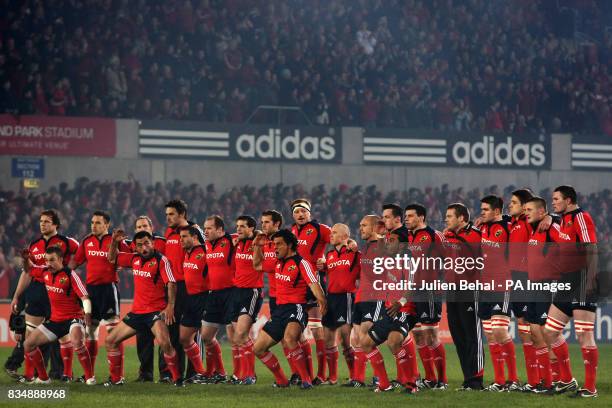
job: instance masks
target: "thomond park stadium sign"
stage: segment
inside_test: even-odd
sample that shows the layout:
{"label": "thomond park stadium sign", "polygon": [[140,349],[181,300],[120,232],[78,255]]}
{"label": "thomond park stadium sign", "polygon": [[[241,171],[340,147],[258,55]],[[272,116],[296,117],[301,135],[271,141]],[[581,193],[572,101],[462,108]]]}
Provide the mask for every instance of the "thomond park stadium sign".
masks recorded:
{"label": "thomond park stadium sign", "polygon": [[550,140],[548,135],[511,136],[503,135],[488,135],[469,133],[460,133],[421,131],[410,131],[397,129],[367,130],[363,142],[363,159],[365,163],[377,164],[416,165],[428,166],[510,168],[541,169],[550,169]]}
{"label": "thomond park stadium sign", "polygon": [[256,125],[223,125],[192,122],[145,121],[140,124],[139,137],[139,152],[141,156],[164,157],[204,158],[208,159],[231,160],[321,162],[339,163],[342,159],[341,136],[337,128],[319,127],[296,127],[286,126],[280,127]]}

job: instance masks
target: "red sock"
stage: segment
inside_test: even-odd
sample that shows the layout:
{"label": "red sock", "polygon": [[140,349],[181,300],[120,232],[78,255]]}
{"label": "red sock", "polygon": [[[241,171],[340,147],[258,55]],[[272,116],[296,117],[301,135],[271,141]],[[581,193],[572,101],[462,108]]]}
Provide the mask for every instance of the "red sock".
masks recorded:
{"label": "red sock", "polygon": [[172,376],[173,381],[177,381],[180,377],[178,365],[178,361],[176,351],[173,351],[173,355],[169,355],[164,353],[164,359],[166,363],[167,367],[170,372]]}
{"label": "red sock", "polygon": [[415,382],[420,376],[419,367],[418,369],[417,353],[415,343],[412,337],[408,336],[403,342],[402,347],[406,352],[406,357],[410,364],[411,369],[408,377],[412,376],[412,381],[409,377],[408,380],[411,382]]}
{"label": "red sock", "polygon": [[125,354],[124,347],[124,343],[122,342],[123,343],[119,343],[118,348],[121,354],[120,365],[121,378],[122,377],[124,377],[124,358]]}
{"label": "red sock", "polygon": [[32,379],[34,376],[34,366],[29,353],[24,353],[24,377],[27,379]]}
{"label": "red sock", "polygon": [[253,340],[249,338],[249,340],[242,346],[242,350],[241,352],[244,360],[242,368],[242,373],[243,377],[255,377],[255,356],[253,350],[254,345]]}
{"label": "red sock", "polygon": [[322,338],[318,340],[315,340],[317,358],[318,368],[317,375],[321,380],[325,380],[326,376],[326,365],[327,367],[326,350],[325,342]]}
{"label": "red sock", "polygon": [[523,349],[525,360],[527,376],[527,382],[532,386],[536,386],[539,381],[538,365],[535,356],[535,349],[532,343],[523,343]]}
{"label": "red sock", "polygon": [[446,369],[446,355],[444,345],[441,343],[439,343],[435,346],[431,346],[430,351],[434,359],[434,364],[436,368],[438,381],[440,381],[445,384],[448,383]]}
{"label": "red sock", "polygon": [[337,382],[338,361],[339,357],[339,352],[337,347],[326,348],[326,356],[327,364],[329,368],[329,380],[333,383]]}
{"label": "red sock", "polygon": [[113,382],[117,382],[122,378],[121,363],[123,357],[121,351],[118,349],[115,350],[107,351],[107,361],[108,361],[111,380]]}
{"label": "red sock", "polygon": [[508,381],[518,382],[518,379],[516,363],[516,356],[514,344],[511,338],[501,345],[501,347],[506,365],[508,369]]}
{"label": "red sock", "polygon": [[489,343],[489,346],[494,373],[494,379],[495,383],[504,385],[505,383],[504,360],[502,354],[501,345],[496,343]]}
{"label": "red sock", "polygon": [[552,377],[550,359],[547,345],[540,348],[536,348],[536,357],[538,365],[539,373],[539,378],[544,381],[544,387],[550,388],[552,384]]}
{"label": "red sock", "polygon": [[556,382],[560,380],[560,369],[559,362],[556,358],[556,355],[554,361],[551,357],[551,377],[553,382]]}
{"label": "red sock", "polygon": [[367,354],[367,358],[371,365],[373,369],[374,373],[379,379],[379,388],[384,389],[389,388],[390,384],[386,370],[383,356],[376,347],[371,352]]}
{"label": "red sock", "polygon": [[[561,382],[567,383],[571,381],[573,377],[571,370],[569,351],[568,346],[563,336],[559,336],[559,339],[551,347],[551,348],[557,359],[556,366],[557,364],[556,370],[559,374],[559,378]],[[555,369],[555,367],[553,367],[553,372]]]}
{"label": "red sock", "polygon": [[283,352],[287,360],[291,370],[292,375],[299,375],[298,372],[298,370],[293,361],[294,360],[289,358],[290,350],[285,346],[283,346]]}
{"label": "red sock", "polygon": [[361,348],[357,347],[354,350],[355,357],[354,360],[354,376],[353,380],[363,383],[365,383],[365,375],[366,369],[367,359],[366,355]]}
{"label": "red sock", "polygon": [[94,372],[89,353],[86,347],[83,344],[82,346],[74,350],[77,354],[78,359],[84,371],[84,375],[86,380],[94,376]]}
{"label": "red sock", "polygon": [[[311,378],[313,378],[314,374],[313,364],[312,357],[312,350],[310,344],[308,341],[309,340],[305,340],[301,342],[300,341],[299,345],[303,352],[305,357],[308,371],[310,379]],[[297,370],[297,365],[296,367],[296,372],[299,376],[299,372]],[[292,351],[287,349],[288,353]]]}
{"label": "red sock", "polygon": [[343,349],[343,353],[349,372],[349,377],[350,379],[354,379],[355,372],[354,371],[354,367],[355,355],[354,350],[351,346],[347,349]]}
{"label": "red sock", "polygon": [[425,379],[431,381],[436,382],[435,369],[434,361],[430,352],[429,346],[425,345],[421,346],[416,346],[423,365],[425,372]]}
{"label": "red sock", "polygon": [[581,347],[582,354],[585,366],[585,377],[584,388],[592,392],[596,392],[596,381],[598,361],[599,354],[596,345],[591,347]]}
{"label": "red sock", "polygon": [[214,346],[213,344],[212,344],[205,347],[206,370],[204,376],[209,377],[213,375],[216,369],[216,362]]}
{"label": "red sock", "polygon": [[232,349],[233,371],[233,375],[238,378],[242,378],[241,375],[242,375],[241,370],[241,363],[240,346],[236,345],[232,345]]}
{"label": "red sock", "polygon": [[303,349],[298,345],[296,348],[289,351],[289,358],[293,360],[294,364],[297,369],[299,374],[302,381],[308,383],[312,383],[312,378],[308,371],[308,367],[306,359],[304,355]]}
{"label": "red sock", "polygon": [[205,375],[205,372],[201,357],[201,351],[199,345],[194,341],[192,344],[184,349],[185,354],[191,363],[193,367],[195,372],[201,375]]}
{"label": "red sock", "polygon": [[275,378],[276,383],[280,385],[288,385],[288,380],[285,375],[278,361],[278,360],[274,354],[268,351],[261,358],[260,356],[260,361],[272,372]]}
{"label": "red sock", "polygon": [[213,353],[215,361],[215,372],[224,376],[225,374],[224,363],[223,363],[221,347],[219,343],[215,338],[213,341]]}
{"label": "red sock", "polygon": [[73,374],[73,363],[72,365],[73,359],[74,349],[72,343],[69,341],[64,343],[60,343],[60,354],[62,359],[63,365],[63,375],[72,378]]}
{"label": "red sock", "polygon": [[49,378],[46,370],[42,354],[39,348],[37,348],[28,354],[32,364],[38,373],[38,378],[42,380],[46,380]]}
{"label": "red sock", "polygon": [[96,359],[98,352],[98,342],[97,340],[93,340],[87,339],[85,343],[86,346],[88,350],[92,364],[92,367],[95,367]]}
{"label": "red sock", "polygon": [[403,385],[409,382],[409,377],[411,377],[409,373],[410,369],[410,364],[406,356],[406,350],[400,347],[394,354],[396,363],[397,375],[397,380]]}

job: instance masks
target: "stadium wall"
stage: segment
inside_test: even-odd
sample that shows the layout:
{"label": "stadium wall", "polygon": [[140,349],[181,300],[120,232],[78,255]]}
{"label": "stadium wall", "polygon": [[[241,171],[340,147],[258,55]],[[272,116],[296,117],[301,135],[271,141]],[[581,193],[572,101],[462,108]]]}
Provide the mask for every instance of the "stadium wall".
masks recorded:
{"label": "stadium wall", "polygon": [[[313,163],[306,161],[294,162],[261,160],[257,161],[143,157],[139,152],[139,133],[140,121],[119,119],[114,121],[116,130],[116,153],[114,157],[96,157],[96,148],[91,149],[91,157],[79,156],[48,156],[44,158],[45,175],[39,182],[40,189],[44,190],[61,182],[71,182],[83,176],[96,180],[126,180],[130,174],[145,184],[181,179],[185,183],[214,184],[220,189],[240,185],[288,184],[301,183],[308,188],[320,184],[377,185],[382,191],[437,186],[446,183],[452,186],[461,186],[468,189],[496,184],[500,186],[552,186],[565,183],[573,184],[583,193],[597,192],[609,185],[609,171],[589,171],[572,169],[572,135],[551,135],[550,151],[546,154],[550,162],[545,169],[498,168],[492,167],[460,167],[371,163],[364,162],[363,143],[366,133],[362,128],[342,128],[338,130],[341,143],[339,163],[327,163],[320,160]],[[0,170],[4,176],[1,182],[4,188],[18,189],[23,179],[11,177],[11,160],[19,156],[0,150]]]}

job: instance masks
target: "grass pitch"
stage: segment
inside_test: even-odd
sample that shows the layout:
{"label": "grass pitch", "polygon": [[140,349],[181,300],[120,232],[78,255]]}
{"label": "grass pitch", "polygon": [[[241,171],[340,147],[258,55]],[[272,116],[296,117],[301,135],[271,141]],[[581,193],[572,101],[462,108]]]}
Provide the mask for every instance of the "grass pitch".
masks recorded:
{"label": "grass pitch", "polygon": [[[164,407],[178,408],[191,407],[216,407],[220,408],[241,407],[307,407],[311,408],[338,407],[368,407],[407,406],[446,407],[463,406],[492,408],[549,406],[558,407],[612,407],[612,345],[600,345],[600,358],[598,372],[598,383],[599,399],[571,399],[564,395],[552,396],[530,395],[519,393],[504,393],[496,394],[481,392],[458,393],[453,390],[461,384],[462,378],[454,346],[446,345],[448,365],[449,389],[445,391],[426,390],[412,396],[397,391],[383,394],[375,394],[369,389],[348,389],[337,386],[323,386],[307,391],[296,388],[284,389],[275,389],[271,387],[273,380],[271,373],[259,362],[255,363],[259,381],[254,386],[226,385],[190,385],[180,390],[165,384],[141,384],[132,382],[137,377],[138,365],[135,348],[126,347],[125,371],[128,383],[124,386],[108,389],[101,386],[88,387],[82,384],[65,384],[57,382],[48,388],[68,388],[68,398],[65,402],[10,400],[6,396],[9,389],[28,388],[17,384],[5,374],[0,376],[0,406],[61,406],[106,408],[137,407],[143,408]],[[578,382],[582,384],[584,375],[580,350],[577,345],[570,345],[572,368]],[[101,384],[108,377],[108,368],[105,357],[105,350],[101,349],[97,361],[96,370],[98,380]],[[395,363],[387,349],[383,346],[387,368],[390,378],[395,377]],[[524,361],[519,344],[517,348],[517,363],[521,379],[525,378]],[[231,350],[226,345],[223,349],[226,371],[231,372]],[[348,374],[345,364],[340,355],[339,368],[339,377],[342,383]],[[273,350],[283,365],[285,372],[289,372],[282,350],[277,346]],[[492,371],[487,354],[485,373],[485,382],[492,382]],[[0,358],[3,363],[11,350],[3,347],[0,351]],[[81,375],[81,369],[76,357],[74,363],[75,376]],[[368,378],[372,374],[368,366]],[[39,388],[43,386],[29,386]]]}

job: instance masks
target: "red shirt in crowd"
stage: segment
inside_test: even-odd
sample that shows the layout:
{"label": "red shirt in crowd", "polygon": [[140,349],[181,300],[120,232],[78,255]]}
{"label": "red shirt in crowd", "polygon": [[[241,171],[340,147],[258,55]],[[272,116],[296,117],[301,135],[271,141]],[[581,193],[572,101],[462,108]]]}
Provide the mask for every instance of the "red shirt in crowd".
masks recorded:
{"label": "red shirt in crowd", "polygon": [[263,288],[263,271],[258,271],[253,268],[253,239],[252,239],[239,240],[235,247],[235,273],[233,283],[234,287],[245,288]]}
{"label": "red shirt in crowd", "polygon": [[307,289],[309,285],[319,281],[311,264],[298,255],[295,255],[277,262],[275,275],[276,283],[276,301],[277,305],[286,304],[306,304]]}
{"label": "red shirt in crowd", "polygon": [[359,278],[361,266],[361,255],[359,251],[351,251],[344,245],[339,249],[334,249],[328,252],[326,256],[325,269],[327,276],[328,293],[333,294],[352,293],[356,291],[356,282]]}
{"label": "red shirt in crowd", "polygon": [[55,246],[61,248],[63,255],[63,264],[67,266],[72,256],[77,252],[79,245],[78,241],[73,238],[64,236],[59,234],[56,234],[47,240],[42,236],[31,242],[29,248],[30,258],[35,265],[40,266],[45,266],[45,252],[47,248]]}
{"label": "red shirt in crowd", "polygon": [[312,264],[314,270],[317,260],[323,257],[326,247],[329,243],[331,232],[331,228],[324,224],[320,224],[315,221],[311,221],[301,226],[294,224],[292,227],[292,231],[298,239],[298,249],[297,251],[300,256]]}
{"label": "red shirt in crowd", "polygon": [[[109,262],[107,258],[109,249],[112,242],[112,235],[106,234],[99,238],[92,234],[88,234],[81,242],[74,259],[77,266],[81,265],[87,261],[86,270],[86,283],[94,285],[106,284],[118,282],[117,268],[115,264]],[[119,244],[119,251],[126,252],[131,250],[124,241]]]}
{"label": "red shirt in crowd", "polygon": [[78,275],[66,267],[61,270],[54,273],[46,267],[40,266],[35,266],[30,269],[30,274],[33,279],[44,284],[48,293],[51,309],[51,313],[50,320],[54,322],[60,322],[73,319],[82,319],[84,315],[79,299],[85,298],[88,294],[86,289]]}
{"label": "red shirt in crowd", "polygon": [[[180,238],[180,228],[182,227],[172,228],[168,227],[165,232],[164,236],[166,240],[164,254],[168,259],[172,266],[172,270],[177,281],[184,281],[184,275],[182,267],[184,256],[184,250],[181,245]],[[188,225],[196,227],[200,233],[199,239],[200,243],[204,243],[204,236],[199,226],[195,223],[189,222]]]}
{"label": "red shirt in crowd", "polygon": [[262,247],[263,257],[263,261],[262,266],[263,272],[268,273],[269,289],[268,296],[273,298],[276,297],[276,284],[275,277],[276,265],[278,261],[276,255],[276,251],[275,246],[273,241],[266,237],[266,240]]}
{"label": "red shirt in crowd", "polygon": [[202,293],[209,290],[208,276],[206,272],[206,250],[204,245],[198,245],[185,252],[183,264],[182,265],[184,274],[186,289],[188,294],[191,295]]}
{"label": "red shirt in crowd", "polygon": [[233,245],[232,238],[228,233],[223,236],[213,241],[207,240],[205,244],[206,248],[206,269],[209,279],[210,290],[220,290],[233,287],[233,283],[236,265],[234,255],[235,250]]}

